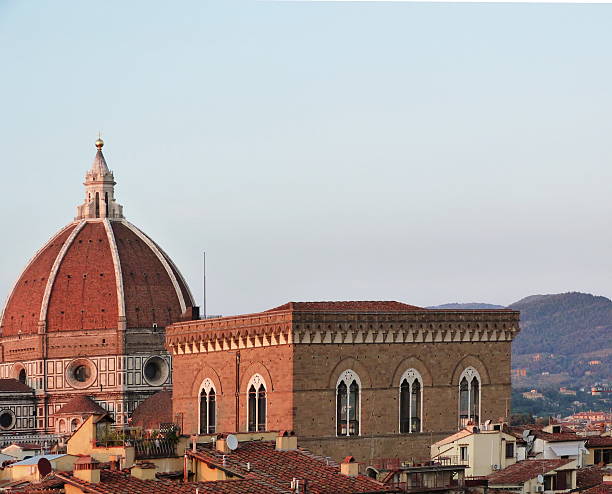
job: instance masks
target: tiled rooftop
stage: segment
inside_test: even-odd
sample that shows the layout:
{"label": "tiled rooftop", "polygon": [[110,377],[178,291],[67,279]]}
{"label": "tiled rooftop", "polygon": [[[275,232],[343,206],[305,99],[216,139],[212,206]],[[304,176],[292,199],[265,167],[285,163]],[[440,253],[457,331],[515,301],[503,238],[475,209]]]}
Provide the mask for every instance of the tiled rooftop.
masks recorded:
{"label": "tiled rooftop", "polygon": [[584,489],[593,487],[598,485],[602,483],[604,475],[608,475],[612,474],[612,470],[599,467],[599,466],[594,465],[582,468],[581,468],[576,471],[577,487],[580,489]]}
{"label": "tiled rooftop", "polygon": [[589,436],[585,445],[590,448],[595,447],[612,447],[612,436]]}
{"label": "tiled rooftop", "polygon": [[88,396],[78,395],[60,408],[54,415],[69,414],[106,414],[106,411],[101,406],[96,403]]}
{"label": "tiled rooftop", "polygon": [[161,391],[149,397],[136,407],[131,418],[131,425],[141,427],[144,429],[159,429],[161,423],[170,423],[173,421],[172,412],[172,391]]}
{"label": "tiled rooftop", "polygon": [[293,311],[314,312],[319,311],[342,312],[394,312],[417,311],[428,310],[423,308],[395,301],[322,301],[320,302],[290,302],[275,308],[267,310],[266,312],[287,311]]}
{"label": "tiled rooftop", "polygon": [[536,477],[537,475],[546,473],[561,467],[573,461],[568,459],[550,459],[546,460],[526,460],[520,461],[499,471],[495,472],[487,477],[490,485],[518,485]]}
{"label": "tiled rooftop", "polygon": [[[266,441],[256,442],[244,442],[235,450],[225,455],[225,464],[223,460],[224,454],[211,447],[199,447],[196,453],[188,451],[187,454],[209,464],[246,478],[257,478],[281,489],[288,489],[292,479],[308,480],[308,491],[313,494],[334,494],[368,492],[396,492],[395,490],[365,476],[350,477],[340,474],[337,464],[314,455],[303,449],[288,451],[277,451],[273,442]],[[249,463],[250,469],[246,468]]]}
{"label": "tiled rooftop", "polygon": [[56,474],[57,477],[73,485],[80,487],[84,492],[94,494],[196,494],[196,488],[199,493],[230,494],[248,494],[252,493],[265,494],[276,494],[289,493],[290,491],[279,490],[257,479],[251,479],[184,483],[165,480],[143,480],[136,478],[125,472],[119,471],[102,470],[100,483],[92,484],[66,474]]}
{"label": "tiled rooftop", "polygon": [[33,389],[18,380],[14,379],[0,379],[0,392],[11,392],[28,393],[32,393]]}

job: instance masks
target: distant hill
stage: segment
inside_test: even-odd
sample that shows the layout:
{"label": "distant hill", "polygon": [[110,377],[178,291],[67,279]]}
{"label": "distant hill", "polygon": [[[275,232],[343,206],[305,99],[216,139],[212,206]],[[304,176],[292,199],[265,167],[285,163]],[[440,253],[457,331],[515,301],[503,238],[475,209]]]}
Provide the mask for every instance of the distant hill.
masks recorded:
{"label": "distant hill", "polygon": [[462,310],[492,309],[498,309],[505,308],[504,306],[484,303],[448,303],[440,305],[428,307],[426,308],[433,309],[441,309]]}
{"label": "distant hill", "polygon": [[509,308],[521,311],[521,331],[513,343],[513,355],[540,353],[547,353],[567,355],[582,354],[598,351],[608,348],[612,349],[612,301],[605,297],[575,292],[561,294],[529,296],[509,306]]}

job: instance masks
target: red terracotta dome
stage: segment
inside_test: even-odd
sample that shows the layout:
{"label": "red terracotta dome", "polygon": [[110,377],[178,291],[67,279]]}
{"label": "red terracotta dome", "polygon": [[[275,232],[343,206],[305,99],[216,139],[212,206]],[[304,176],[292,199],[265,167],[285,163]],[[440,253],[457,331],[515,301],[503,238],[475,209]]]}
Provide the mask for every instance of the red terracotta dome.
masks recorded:
{"label": "red terracotta dome", "polygon": [[102,144],[97,143],[98,151],[91,170],[86,175],[86,196],[84,204],[78,207],[76,220],[61,230],[38,251],[22,273],[9,296],[0,320],[1,336],[38,333],[41,329],[50,332],[117,328],[121,329],[163,327],[188,315],[195,305],[187,284],[174,264],[165,252],[143,232],[124,219],[122,207],[114,200],[114,178],[107,166],[101,151]]}

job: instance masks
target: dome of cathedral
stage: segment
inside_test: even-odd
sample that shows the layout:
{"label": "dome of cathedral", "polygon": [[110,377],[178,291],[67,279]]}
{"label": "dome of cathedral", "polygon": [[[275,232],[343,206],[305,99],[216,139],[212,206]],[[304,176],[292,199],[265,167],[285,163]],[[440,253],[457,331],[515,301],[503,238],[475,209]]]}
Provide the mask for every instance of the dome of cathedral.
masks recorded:
{"label": "dome of cathedral", "polygon": [[85,202],[77,208],[77,218],[52,237],[34,256],[24,269],[8,298],[0,319],[0,333],[3,337],[50,332],[105,329],[160,328],[190,315],[195,304],[186,282],[170,258],[153,240],[123,217],[123,209],[114,199],[114,176],[107,166],[100,145],[96,141],[97,153],[85,182]]}

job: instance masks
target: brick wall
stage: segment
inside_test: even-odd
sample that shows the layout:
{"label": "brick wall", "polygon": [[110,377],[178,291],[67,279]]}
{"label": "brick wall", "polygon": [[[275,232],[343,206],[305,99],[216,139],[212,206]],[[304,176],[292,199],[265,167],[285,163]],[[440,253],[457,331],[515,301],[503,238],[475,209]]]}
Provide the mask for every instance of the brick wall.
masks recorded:
{"label": "brick wall", "polygon": [[[183,432],[187,434],[196,434],[198,430],[198,395],[202,382],[207,378],[211,379],[215,386],[217,398],[217,432],[247,431],[246,414],[247,392],[248,381],[255,373],[259,373],[266,383],[267,395],[267,430],[293,429],[292,356],[293,351],[291,344],[277,347],[256,348],[234,351],[173,356],[173,414],[182,414]],[[236,427],[236,402],[238,392],[238,427]]]}

